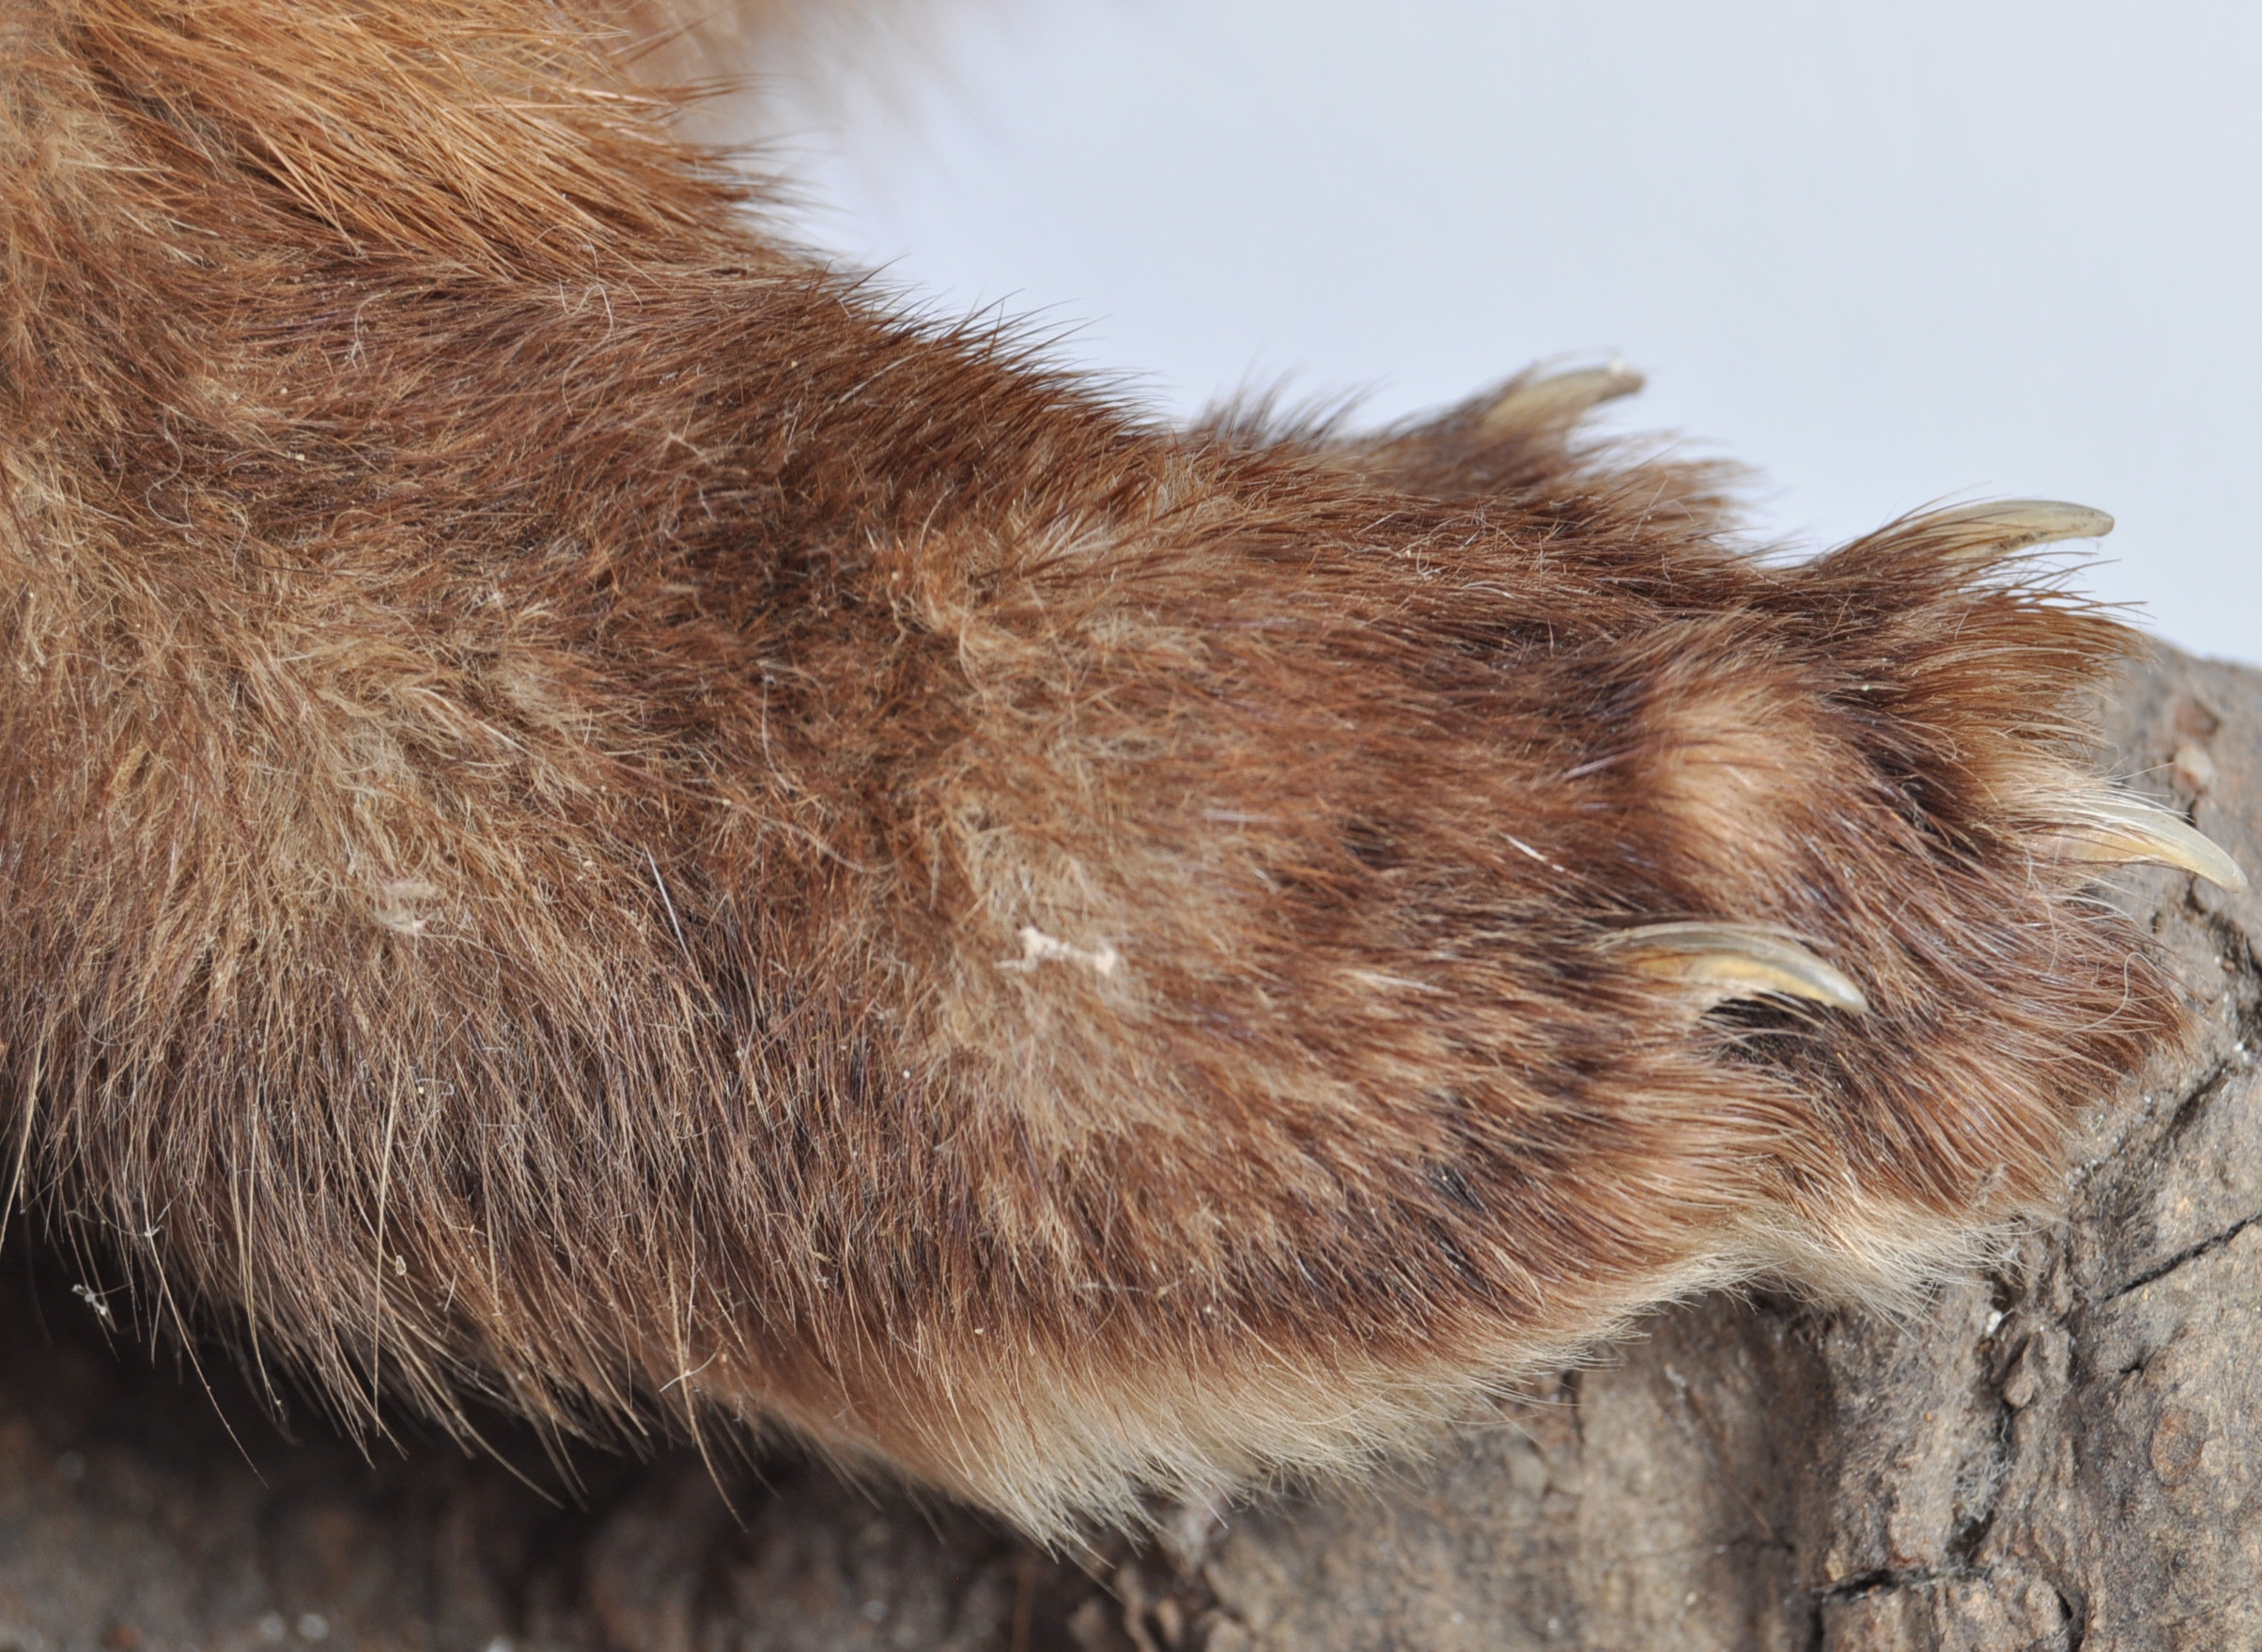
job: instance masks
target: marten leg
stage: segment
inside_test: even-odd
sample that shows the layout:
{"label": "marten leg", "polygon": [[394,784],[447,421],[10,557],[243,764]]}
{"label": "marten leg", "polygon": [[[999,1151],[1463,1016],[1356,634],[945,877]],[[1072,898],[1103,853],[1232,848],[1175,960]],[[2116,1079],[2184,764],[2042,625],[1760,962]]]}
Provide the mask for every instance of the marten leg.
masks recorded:
{"label": "marten leg", "polygon": [[1729,555],[1704,510],[1646,511],[1558,466],[1445,486],[1356,455],[1160,430],[988,338],[910,325],[758,236],[736,195],[539,11],[492,0],[372,6],[58,0],[12,12],[0,102],[7,693],[0,696],[0,1050],[23,1195],[132,1273],[152,1313],[211,1310],[365,1419],[387,1393],[446,1419],[480,1393],[557,1426],[731,1414],[923,1475],[1051,1533],[1081,1516],[1133,1520],[1141,1492],[1359,1461],[1674,1293],[1760,1272],[1893,1290],[2052,1188],[2067,1122],[2180,1024],[2144,946],[2088,894],[2092,858],[2166,857],[2235,877],[2189,829],[2087,780],[2086,696],[2132,639],[2005,568],[2036,512],[1930,517],[1788,570]]}

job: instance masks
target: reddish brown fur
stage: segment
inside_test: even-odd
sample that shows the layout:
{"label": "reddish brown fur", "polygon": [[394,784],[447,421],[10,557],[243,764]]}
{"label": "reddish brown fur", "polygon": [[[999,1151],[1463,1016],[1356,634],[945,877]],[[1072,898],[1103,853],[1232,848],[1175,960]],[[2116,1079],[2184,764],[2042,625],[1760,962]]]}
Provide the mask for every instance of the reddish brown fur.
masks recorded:
{"label": "reddish brown fur", "polygon": [[[352,1416],[387,1396],[460,1426],[472,1394],[563,1428],[741,1417],[901,1468],[1055,1532],[1074,1517],[1133,1518],[1139,1493],[1359,1460],[1677,1291],[1749,1274],[1895,1284],[2053,1188],[2067,1122],[2179,1026],[2145,949],[2053,853],[2089,743],[2085,698],[2132,639],[2010,567],[1973,567],[1923,531],[1889,531],[1798,568],[1735,555],[1704,476],[1584,457],[1555,432],[1486,440],[1475,408],[1385,440],[1160,428],[990,335],[916,325],[767,238],[739,191],[625,89],[601,37],[534,0],[13,0],[0,29],[0,408],[5,409],[0,1041],[23,1197],[129,1273],[151,1319],[235,1321],[260,1367],[307,1372]],[[1597,944],[1625,925],[1686,917],[1782,925],[1861,979],[1872,1015],[1744,1007],[1704,1017]]]}

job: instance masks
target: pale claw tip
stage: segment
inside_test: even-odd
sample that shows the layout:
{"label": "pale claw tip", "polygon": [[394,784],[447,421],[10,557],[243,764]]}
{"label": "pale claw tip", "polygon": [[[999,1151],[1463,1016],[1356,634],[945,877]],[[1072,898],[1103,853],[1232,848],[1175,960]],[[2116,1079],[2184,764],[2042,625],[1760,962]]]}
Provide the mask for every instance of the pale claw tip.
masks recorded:
{"label": "pale claw tip", "polygon": [[2104,863],[2148,862],[2177,867],[2233,892],[2245,889],[2250,882],[2245,872],[2226,851],[2174,812],[2142,799],[2121,794],[2088,796],[2083,800],[2083,812],[2088,817],[2076,829],[2072,851],[2075,858]]}
{"label": "pale claw tip", "polygon": [[1711,1003],[1772,996],[1793,997],[1856,1013],[1868,1011],[1867,998],[1851,980],[1796,940],[1771,930],[1729,923],[1668,922],[1619,932],[1603,943],[1606,949],[1626,958],[1638,971],[1676,981]]}
{"label": "pale claw tip", "polygon": [[1482,415],[1480,425],[1485,435],[1501,437],[1569,425],[1599,404],[1639,392],[1647,381],[1640,373],[1624,363],[1615,361],[1602,366],[1576,370],[1519,384],[1500,396]]}
{"label": "pale claw tip", "polygon": [[2112,516],[2090,507],[2064,502],[2040,500],[2004,500],[1951,508],[1918,517],[1894,532],[1894,536],[1921,535],[1959,557],[1994,556],[2037,546],[2073,539],[2101,537],[2111,533],[2115,525]]}

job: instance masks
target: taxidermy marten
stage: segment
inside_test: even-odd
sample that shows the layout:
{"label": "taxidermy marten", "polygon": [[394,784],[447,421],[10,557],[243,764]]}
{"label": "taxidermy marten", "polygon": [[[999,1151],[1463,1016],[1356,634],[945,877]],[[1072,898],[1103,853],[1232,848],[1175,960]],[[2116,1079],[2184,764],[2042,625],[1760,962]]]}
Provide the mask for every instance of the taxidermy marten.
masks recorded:
{"label": "taxidermy marten", "polygon": [[2093,778],[2090,696],[2136,639],[2033,574],[2022,549],[2108,527],[2093,511],[2024,502],[1922,515],[1795,567],[1743,556],[1712,476],[1582,445],[1573,427],[1622,374],[1527,378],[1425,425],[1365,438],[1242,419],[1169,429],[998,334],[911,319],[767,228],[757,191],[676,133],[642,47],[665,18],[556,0],[12,0],[0,16],[0,559],[6,577],[0,782],[0,1046],[12,1194],[113,1280],[101,1309],[194,1335],[229,1328],[263,1382],[306,1381],[364,1427],[397,1403],[469,1431],[474,1399],[561,1430],[768,1428],[979,1501],[1045,1536],[1265,1476],[1356,1466],[1687,1291],[1754,1276],[1867,1295],[1906,1289],[2053,1191],[2069,1120],[2182,1030],[2180,1002],[2139,935],[2096,897],[2099,862],[2160,859],[2228,882],[2238,871],[2184,823]]}

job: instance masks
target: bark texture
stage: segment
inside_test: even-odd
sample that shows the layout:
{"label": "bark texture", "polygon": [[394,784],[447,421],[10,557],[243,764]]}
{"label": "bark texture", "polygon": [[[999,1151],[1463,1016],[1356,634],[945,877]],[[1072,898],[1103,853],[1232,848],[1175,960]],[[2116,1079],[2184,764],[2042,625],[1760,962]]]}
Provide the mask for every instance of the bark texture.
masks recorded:
{"label": "bark texture", "polygon": [[[308,1417],[285,1437],[217,1352],[194,1362],[109,1341],[107,1305],[74,1290],[70,1260],[13,1235],[0,1315],[0,1652],[157,1648],[857,1648],[1108,1652],[1784,1648],[1784,1652],[2081,1652],[2262,1645],[2262,1227],[2261,891],[2227,894],[2161,871],[2118,874],[2205,1013],[2202,1043],[2092,1122],[2067,1214],[1904,1323],[1771,1301],[1707,1300],[1658,1317],[1646,1335],[1382,1482],[1226,1513],[1181,1509],[1152,1550],[1045,1557],[974,1516],[785,1460],[748,1466],[674,1450],[644,1463],[557,1452],[498,1421],[495,1460],[414,1439],[369,1462]],[[2125,771],[2262,872],[2262,673],[2167,655],[2127,681],[2113,719]]]}

